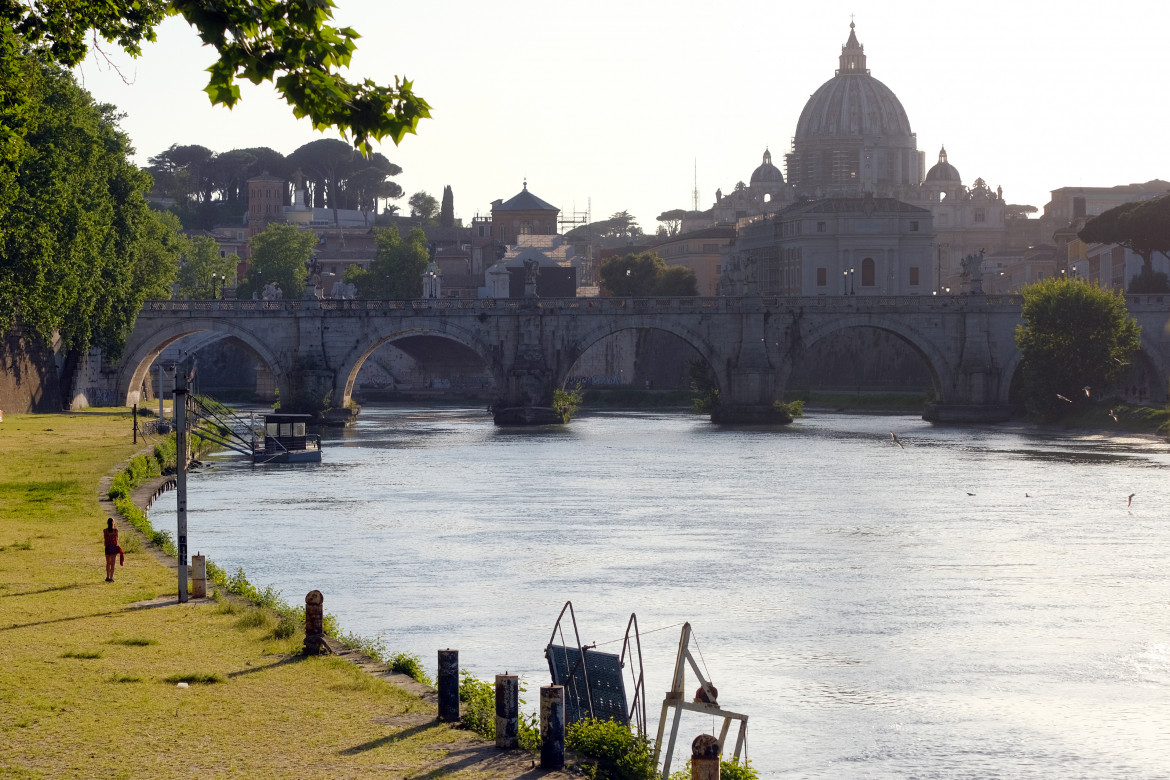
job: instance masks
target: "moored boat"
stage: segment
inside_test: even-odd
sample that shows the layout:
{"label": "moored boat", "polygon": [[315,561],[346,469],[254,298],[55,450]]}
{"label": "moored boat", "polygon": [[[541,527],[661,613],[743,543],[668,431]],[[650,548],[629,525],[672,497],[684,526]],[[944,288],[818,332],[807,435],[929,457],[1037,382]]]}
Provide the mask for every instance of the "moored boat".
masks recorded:
{"label": "moored boat", "polygon": [[319,436],[307,433],[306,426],[312,415],[304,414],[269,413],[264,416],[263,429],[263,438],[254,434],[252,442],[252,462],[261,464],[312,463],[321,461],[321,448]]}

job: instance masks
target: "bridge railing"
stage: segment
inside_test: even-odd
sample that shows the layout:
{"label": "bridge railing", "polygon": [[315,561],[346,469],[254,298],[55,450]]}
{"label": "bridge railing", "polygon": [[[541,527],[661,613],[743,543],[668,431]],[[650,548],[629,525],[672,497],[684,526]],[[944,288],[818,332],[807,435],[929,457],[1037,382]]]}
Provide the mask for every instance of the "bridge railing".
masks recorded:
{"label": "bridge railing", "polygon": [[[184,313],[196,315],[213,315],[220,313],[278,314],[305,311],[398,314],[406,312],[422,316],[467,312],[512,311],[528,309],[562,313],[597,314],[633,314],[741,311],[755,309],[790,309],[809,308],[846,311],[855,310],[896,309],[902,312],[977,308],[989,306],[1021,307],[1023,299],[1020,295],[950,296],[889,296],[856,295],[852,296],[678,297],[497,299],[449,298],[400,300],[359,299],[217,300],[177,300],[147,301],[142,313]],[[1127,296],[1127,301],[1136,304],[1164,304],[1170,301],[1170,295]]]}

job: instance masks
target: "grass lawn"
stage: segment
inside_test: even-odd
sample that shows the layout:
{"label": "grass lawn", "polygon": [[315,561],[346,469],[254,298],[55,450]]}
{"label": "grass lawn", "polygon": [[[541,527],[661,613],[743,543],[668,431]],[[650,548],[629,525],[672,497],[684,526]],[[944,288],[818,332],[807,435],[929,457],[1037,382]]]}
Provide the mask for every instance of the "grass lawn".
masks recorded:
{"label": "grass lawn", "polygon": [[[17,777],[397,777],[517,777],[508,767],[450,759],[482,744],[468,733],[434,722],[434,706],[335,657],[299,657],[300,637],[274,639],[275,618],[263,610],[229,601],[176,605],[174,573],[144,552],[129,552],[113,583],[105,583],[101,540],[105,517],[98,503],[98,481],[142,447],[132,444],[130,417],[123,409],[53,415],[6,415],[0,426],[0,778]],[[141,607],[137,603],[164,596],[173,597],[165,606]],[[142,548],[126,542],[133,533],[123,524],[123,548]]]}

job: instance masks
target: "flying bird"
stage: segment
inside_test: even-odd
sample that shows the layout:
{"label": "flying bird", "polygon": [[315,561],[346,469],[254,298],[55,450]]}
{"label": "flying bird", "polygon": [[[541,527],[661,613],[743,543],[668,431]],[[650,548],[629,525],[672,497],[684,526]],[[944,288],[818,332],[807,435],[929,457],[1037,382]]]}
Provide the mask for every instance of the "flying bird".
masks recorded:
{"label": "flying bird", "polygon": [[1131,507],[1132,505],[1132,499],[1135,497],[1136,493],[1131,493],[1133,494],[1129,494],[1127,502],[1127,507]]}
{"label": "flying bird", "polygon": [[975,496],[976,494],[969,492],[965,493],[969,496]]}
{"label": "flying bird", "polygon": [[1088,386],[1083,387],[1083,391],[1086,397],[1091,397],[1090,391],[1090,387]]}
{"label": "flying bird", "polygon": [[1072,401],[1068,398],[1061,394],[1057,393],[1056,396],[1059,399],[1068,403],[1072,403]]}
{"label": "flying bird", "polygon": [[1119,422],[1119,421],[1114,409],[1110,409],[1109,411],[1109,415],[1114,421],[1115,422]]}
{"label": "flying bird", "polygon": [[894,443],[904,450],[904,446],[893,431],[890,434]]}

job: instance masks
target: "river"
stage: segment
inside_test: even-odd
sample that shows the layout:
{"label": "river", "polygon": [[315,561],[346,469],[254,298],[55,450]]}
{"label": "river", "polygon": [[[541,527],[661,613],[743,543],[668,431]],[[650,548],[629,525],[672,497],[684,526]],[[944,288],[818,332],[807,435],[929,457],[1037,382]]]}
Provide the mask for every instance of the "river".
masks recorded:
{"label": "river", "polygon": [[[347,631],[381,637],[392,650],[419,653],[433,675],[437,648],[459,648],[461,665],[485,680],[508,670],[526,679],[530,710],[549,674],[543,651],[563,603],[572,599],[583,641],[616,653],[631,611],[642,629],[652,739],[684,620],[693,626],[699,657],[726,708],[749,715],[748,755],[763,778],[1170,778],[1170,515],[1166,510],[1170,447],[1149,437],[1075,435],[1009,427],[935,427],[912,416],[812,414],[783,429],[727,429],[685,413],[586,413],[564,428],[497,429],[480,409],[366,408],[354,428],[328,436],[321,465],[264,468],[221,457],[189,479],[189,545],[230,571],[241,565],[254,584],[275,586],[294,604],[316,588]],[[174,501],[163,496],[150,513],[156,528],[175,528]],[[712,728],[710,716],[685,715],[679,745]]]}

